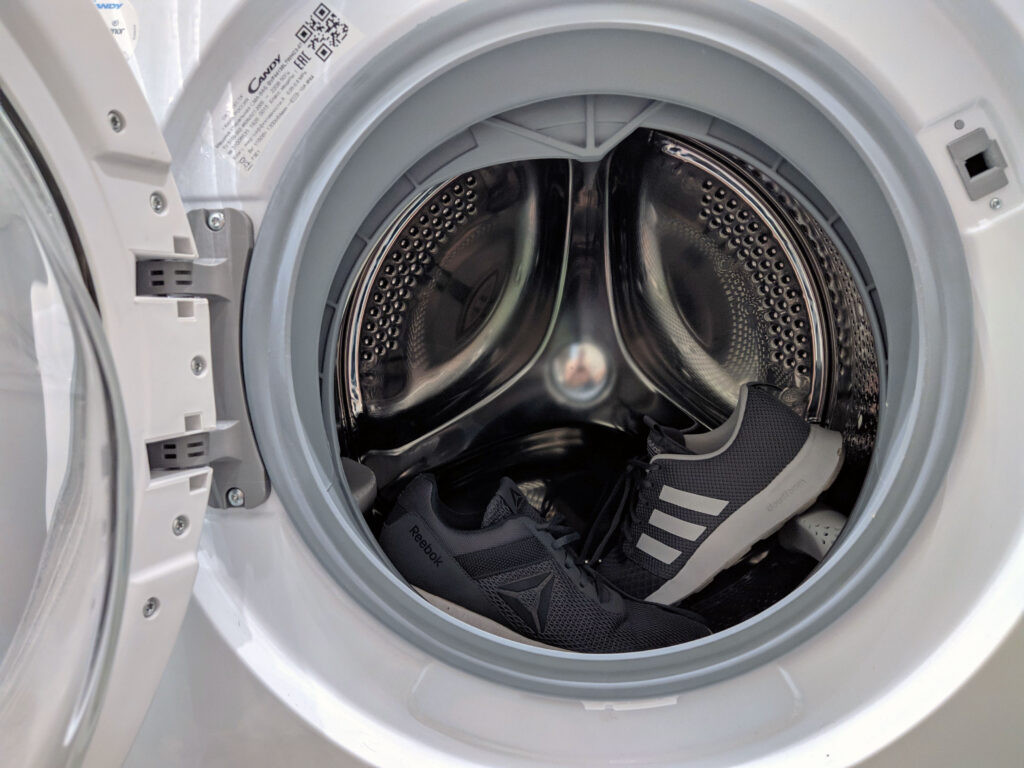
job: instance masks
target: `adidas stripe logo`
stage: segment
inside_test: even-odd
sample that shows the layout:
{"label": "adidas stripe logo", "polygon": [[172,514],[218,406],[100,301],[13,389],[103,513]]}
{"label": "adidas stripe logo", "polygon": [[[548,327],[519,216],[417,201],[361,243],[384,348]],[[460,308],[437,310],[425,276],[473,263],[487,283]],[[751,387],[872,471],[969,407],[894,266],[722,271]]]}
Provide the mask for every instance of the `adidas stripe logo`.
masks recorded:
{"label": "adidas stripe logo", "polygon": [[[730,502],[683,491],[666,485],[660,490],[659,499],[671,505],[701,514],[717,517]],[[655,508],[650,515],[649,524],[680,538],[690,541],[696,541],[707,530],[705,526],[676,518]],[[678,558],[681,551],[646,534],[641,535],[636,545],[639,549],[666,564],[670,564]]]}

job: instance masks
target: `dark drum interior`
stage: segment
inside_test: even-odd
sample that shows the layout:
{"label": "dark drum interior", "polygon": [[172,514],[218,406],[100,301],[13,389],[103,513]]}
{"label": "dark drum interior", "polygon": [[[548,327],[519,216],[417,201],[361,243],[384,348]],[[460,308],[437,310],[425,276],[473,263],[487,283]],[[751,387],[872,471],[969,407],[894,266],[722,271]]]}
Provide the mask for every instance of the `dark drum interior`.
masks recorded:
{"label": "dark drum interior", "polygon": [[[645,129],[636,132],[596,163],[539,159],[487,167],[453,178],[403,209],[366,258],[347,307],[339,345],[337,388],[341,452],[373,469],[379,494],[367,521],[375,532],[401,487],[419,472],[434,472],[444,499],[456,509],[482,509],[503,475],[513,478],[538,509],[561,512],[583,535],[628,459],[643,452],[644,415],[671,426],[697,430],[712,429],[730,416],[743,382],[768,383],[797,414],[842,432],[847,457],[840,477],[820,503],[847,516],[857,499],[874,446],[879,408],[879,362],[869,313],[848,262],[809,208],[768,174],[706,143]],[[719,631],[751,617],[791,592],[819,564],[815,558],[782,545],[778,533],[755,545],[748,555],[685,602]]]}

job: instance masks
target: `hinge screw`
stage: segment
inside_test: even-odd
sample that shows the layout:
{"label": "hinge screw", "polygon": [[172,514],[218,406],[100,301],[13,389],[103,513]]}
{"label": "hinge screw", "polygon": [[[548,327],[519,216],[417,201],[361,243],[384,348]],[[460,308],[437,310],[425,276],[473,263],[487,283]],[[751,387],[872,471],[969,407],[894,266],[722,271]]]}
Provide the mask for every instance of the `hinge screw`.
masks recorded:
{"label": "hinge screw", "polygon": [[206,361],[202,356],[198,355],[193,357],[190,364],[190,369],[195,376],[201,376],[206,369]]}
{"label": "hinge screw", "polygon": [[166,201],[162,194],[158,192],[153,192],[150,197],[150,205],[152,210],[157,214],[161,214],[165,211],[166,205]]}
{"label": "hinge screw", "polygon": [[122,131],[124,127],[124,119],[122,114],[115,110],[111,110],[108,114],[108,120],[111,128],[116,134]]}
{"label": "hinge screw", "polygon": [[229,489],[226,495],[227,502],[229,506],[237,508],[243,506],[245,502],[245,494],[240,488],[234,487]]}
{"label": "hinge screw", "polygon": [[182,536],[187,531],[189,523],[188,519],[185,515],[180,515],[173,520],[172,525],[172,531],[175,536]]}
{"label": "hinge screw", "polygon": [[991,210],[997,210],[1001,209],[1002,205],[1002,201],[999,197],[995,197],[989,200],[989,206]]}
{"label": "hinge screw", "polygon": [[155,597],[151,597],[144,602],[143,613],[144,618],[152,618],[157,612],[160,606],[160,601]]}
{"label": "hinge screw", "polygon": [[224,227],[225,221],[225,214],[221,211],[211,211],[207,214],[206,221],[208,228],[213,231],[219,231]]}

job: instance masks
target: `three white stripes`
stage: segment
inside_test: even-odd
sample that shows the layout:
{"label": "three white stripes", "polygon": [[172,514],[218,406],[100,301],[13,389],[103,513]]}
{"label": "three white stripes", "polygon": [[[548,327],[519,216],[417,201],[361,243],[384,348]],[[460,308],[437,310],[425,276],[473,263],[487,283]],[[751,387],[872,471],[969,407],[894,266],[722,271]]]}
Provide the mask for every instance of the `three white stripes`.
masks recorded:
{"label": "three white stripes", "polygon": [[[675,506],[710,516],[718,516],[730,502],[683,491],[666,485],[661,488],[659,499]],[[706,531],[706,527],[698,524],[678,519],[654,508],[648,521],[651,525],[688,541],[695,541]],[[670,564],[681,554],[680,550],[663,543],[646,534],[641,534],[636,547],[666,564]]]}

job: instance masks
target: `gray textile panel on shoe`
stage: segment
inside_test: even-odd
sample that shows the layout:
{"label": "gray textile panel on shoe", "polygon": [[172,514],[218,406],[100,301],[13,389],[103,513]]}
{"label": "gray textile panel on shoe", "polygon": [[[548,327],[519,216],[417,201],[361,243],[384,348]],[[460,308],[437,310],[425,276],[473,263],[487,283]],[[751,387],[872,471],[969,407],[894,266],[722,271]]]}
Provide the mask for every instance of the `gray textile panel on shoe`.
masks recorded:
{"label": "gray textile panel on shoe", "polygon": [[548,551],[536,538],[529,537],[516,542],[458,556],[457,560],[469,575],[476,579],[480,579],[549,558]]}
{"label": "gray textile panel on shoe", "polygon": [[[659,468],[647,476],[651,486],[640,493],[631,534],[623,546],[630,559],[663,579],[671,578],[715,529],[736,510],[764,489],[790,462],[806,441],[810,428],[806,422],[781,404],[766,390],[750,387],[744,417],[734,441],[720,454],[704,461],[698,458],[684,460],[660,459],[652,463]],[[698,513],[658,499],[663,485],[729,502],[717,516]],[[656,508],[670,516],[707,528],[696,541],[691,541],[678,537],[648,522],[652,512]],[[671,564],[664,563],[632,545],[642,533],[682,552]]]}

